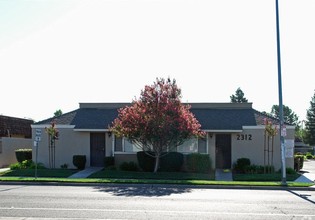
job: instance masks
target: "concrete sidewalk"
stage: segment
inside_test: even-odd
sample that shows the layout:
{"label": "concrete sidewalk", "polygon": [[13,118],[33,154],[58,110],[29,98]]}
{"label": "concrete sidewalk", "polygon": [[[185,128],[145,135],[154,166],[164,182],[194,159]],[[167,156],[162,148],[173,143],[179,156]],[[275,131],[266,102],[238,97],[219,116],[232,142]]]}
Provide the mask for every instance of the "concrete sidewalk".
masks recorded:
{"label": "concrete sidewalk", "polygon": [[0,168],[0,173],[3,172],[10,170],[10,168]]}
{"label": "concrete sidewalk", "polygon": [[315,179],[315,160],[307,160],[303,162],[305,163],[304,164],[302,170],[300,171],[302,174],[299,178],[295,180],[295,182],[312,183],[314,183]]}
{"label": "concrete sidewalk", "polygon": [[218,181],[233,181],[233,178],[231,170],[216,169],[215,172],[215,180]]}
{"label": "concrete sidewalk", "polygon": [[68,177],[69,178],[86,178],[92,174],[99,171],[103,169],[103,167],[89,167],[76,173]]}

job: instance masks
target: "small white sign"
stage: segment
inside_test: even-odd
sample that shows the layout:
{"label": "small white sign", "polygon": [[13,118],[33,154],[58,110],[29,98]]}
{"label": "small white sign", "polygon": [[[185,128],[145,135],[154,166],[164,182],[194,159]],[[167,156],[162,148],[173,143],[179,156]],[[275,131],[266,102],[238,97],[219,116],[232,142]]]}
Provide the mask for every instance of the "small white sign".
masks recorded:
{"label": "small white sign", "polygon": [[285,126],[283,126],[281,131],[281,135],[282,137],[286,137],[287,135],[287,131]]}
{"label": "small white sign", "polygon": [[41,129],[36,129],[36,137],[40,137],[41,135]]}

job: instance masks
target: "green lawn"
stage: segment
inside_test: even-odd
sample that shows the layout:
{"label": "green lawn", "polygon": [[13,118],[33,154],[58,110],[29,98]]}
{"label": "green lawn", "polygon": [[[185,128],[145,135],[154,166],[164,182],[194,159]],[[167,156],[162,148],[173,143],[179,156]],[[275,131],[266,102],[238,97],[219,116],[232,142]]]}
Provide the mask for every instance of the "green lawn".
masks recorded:
{"label": "green lawn", "polygon": [[103,170],[89,176],[89,178],[107,178],[128,179],[152,179],[173,180],[214,180],[214,175],[213,173],[209,174],[196,173],[176,172],[159,172],[155,173],[149,172],[139,172],[127,171],[107,170]]}
{"label": "green lawn", "polygon": [[[233,180],[236,181],[281,181],[282,177],[282,174],[278,173],[273,173],[275,174],[234,174],[233,176]],[[287,181],[293,181],[297,179],[300,175],[298,174],[287,174],[286,179],[287,177]]]}
{"label": "green lawn", "polygon": [[[63,169],[38,169],[37,172],[37,177],[51,177],[66,178],[73,174],[73,173],[77,172],[77,170]],[[0,177],[35,177],[35,169],[21,169],[17,170],[10,170],[6,172],[2,173],[0,173]]]}
{"label": "green lawn", "polygon": [[[106,170],[100,171],[87,178],[78,179],[66,178],[79,170],[61,169],[38,169],[38,178],[34,178],[35,174],[35,170],[31,169],[25,169],[23,170],[11,170],[6,172],[0,173],[0,182],[10,181],[23,182],[47,182],[80,183],[122,183],[129,184],[127,183],[138,184],[167,184],[190,185],[201,185],[210,186],[210,185],[227,186],[281,186],[281,178],[280,174],[272,175],[235,175],[235,181],[214,181],[214,174],[202,174],[179,172],[159,172],[155,174],[148,172],[137,172]],[[311,186],[314,184],[306,183],[300,183],[290,182],[297,178],[297,176],[291,177],[293,176],[288,175],[288,186],[295,187],[306,187]]]}

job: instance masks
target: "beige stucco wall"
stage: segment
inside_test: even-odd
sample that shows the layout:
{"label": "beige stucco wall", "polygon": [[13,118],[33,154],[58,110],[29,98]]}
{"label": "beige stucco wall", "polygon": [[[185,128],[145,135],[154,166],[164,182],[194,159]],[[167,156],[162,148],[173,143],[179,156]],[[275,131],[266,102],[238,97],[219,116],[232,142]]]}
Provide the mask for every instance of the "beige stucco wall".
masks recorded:
{"label": "beige stucco wall", "polygon": [[[73,155],[86,155],[87,162],[86,163],[86,167],[90,166],[90,132],[78,132],[73,130],[73,128],[58,128],[59,132],[59,138],[56,142],[55,155],[55,168],[60,168],[60,166],[64,164],[68,164],[68,168],[76,168],[72,162]],[[48,139],[48,134],[46,133],[44,128],[42,128],[41,141],[39,142],[38,153],[38,162],[43,163],[45,167],[49,167],[49,162]],[[33,147],[33,160],[35,160],[36,147]],[[32,129],[32,137],[35,137],[35,129]]]}
{"label": "beige stucco wall", "polygon": [[0,168],[4,167],[8,167],[10,164],[17,163],[16,157],[15,154],[15,150],[20,149],[31,149],[33,144],[33,143],[31,139],[17,138],[2,137],[0,140],[2,147],[2,151],[0,154]]}
{"label": "beige stucco wall", "polygon": [[[241,133],[231,133],[231,169],[234,163],[240,158],[249,158],[252,164],[260,165],[264,165],[264,126],[256,126],[252,127],[245,127]],[[216,169],[215,168],[216,160],[216,148],[215,144],[216,140],[216,133],[208,132],[208,152],[210,156],[212,163],[212,168]],[[280,169],[281,165],[280,144],[280,139],[279,134],[273,139],[275,140],[274,145],[274,165],[276,170]],[[291,127],[287,129],[287,136],[284,138],[294,140],[294,129],[295,128]],[[294,158],[286,158],[286,167],[294,167]],[[238,140],[238,135],[247,135],[247,140]],[[251,140],[249,140],[249,135],[251,135]]]}
{"label": "beige stucco wall", "polygon": [[[244,127],[243,132],[239,133],[231,133],[231,151],[232,161],[231,168],[232,168],[237,159],[245,157],[250,159],[252,164],[260,165],[264,165],[264,126],[257,126],[253,127]],[[56,163],[55,167],[57,168],[66,163],[69,168],[75,168],[72,163],[72,159],[73,155],[86,155],[87,160],[86,167],[90,167],[90,132],[86,131],[76,131],[72,128],[58,128],[60,135],[59,140],[56,141]],[[47,167],[49,167],[48,151],[48,136],[43,127],[42,130],[41,141],[39,142],[38,155],[38,162],[42,163]],[[215,145],[216,133],[212,132],[208,132],[208,153],[210,156],[212,163],[212,168],[215,169],[216,160]],[[115,153],[115,163],[118,167],[121,163],[132,161],[137,162],[136,154],[119,153]],[[280,146],[279,135],[275,137],[274,150],[274,164],[276,171],[281,167]],[[113,136],[106,133],[106,147],[105,156],[112,156],[113,154],[112,150]],[[294,128],[288,128],[286,139],[294,139]],[[251,140],[237,140],[237,135],[251,135]],[[294,164],[293,158],[288,158],[286,161],[286,166],[293,168]],[[33,160],[35,160],[36,147],[33,147]],[[35,127],[32,130],[32,136],[35,137]],[[33,146],[33,141],[29,140],[30,145]]]}
{"label": "beige stucco wall", "polygon": [[[232,134],[232,165],[240,158],[248,158],[251,160],[251,164],[264,165],[264,126],[256,127],[243,129],[243,132],[236,134]],[[281,168],[281,157],[280,142],[280,138],[279,133],[274,139],[274,148],[273,159],[274,157],[273,163],[276,171]],[[291,129],[287,129],[287,135],[285,139],[294,139],[294,128],[289,128]],[[294,167],[294,158],[286,158],[286,167]],[[252,141],[247,138],[247,140],[238,140],[238,135],[247,135],[248,138],[251,134]],[[271,160],[271,152],[270,155],[270,162]],[[267,160],[267,153],[266,158]]]}

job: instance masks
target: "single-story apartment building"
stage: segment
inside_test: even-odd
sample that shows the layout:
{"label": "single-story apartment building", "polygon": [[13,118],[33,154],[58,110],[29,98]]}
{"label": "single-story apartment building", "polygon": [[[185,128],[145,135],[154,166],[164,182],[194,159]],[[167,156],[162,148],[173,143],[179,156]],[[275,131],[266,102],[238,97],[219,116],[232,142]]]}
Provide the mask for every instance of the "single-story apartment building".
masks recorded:
{"label": "single-story apartment building", "polygon": [[[140,150],[125,138],[118,138],[109,131],[109,127],[118,115],[118,109],[132,103],[80,103],[79,108],[75,110],[54,118],[50,118],[36,123],[32,125],[32,135],[35,141],[36,134],[41,134],[40,141],[38,145],[38,161],[48,167],[49,163],[48,138],[45,128],[50,127],[53,120],[59,133],[59,137],[55,145],[55,167],[58,168],[62,165],[68,164],[70,168],[74,168],[72,161],[73,155],[86,155],[87,160],[86,167],[93,166],[100,167],[104,166],[104,157],[114,156],[116,165],[126,161],[132,161],[137,162],[136,152]],[[177,151],[186,154],[198,152],[204,154],[208,154],[211,159],[213,169],[231,169],[238,158],[249,158],[252,164],[261,165],[266,164],[267,153],[265,146],[265,130],[264,119],[267,118],[275,125],[278,121],[263,114],[252,108],[252,103],[189,103],[192,112],[201,124],[201,129],[207,133],[205,139],[192,139],[188,140],[182,145],[177,147]],[[286,153],[286,166],[294,168],[294,163],[293,155],[294,149],[294,126],[287,125],[285,133]],[[274,140],[273,159],[272,163],[277,171],[281,166],[280,138],[278,133]],[[33,147],[33,157],[35,159],[36,147]]]}
{"label": "single-story apartment building", "polygon": [[15,150],[20,149],[32,149],[31,129],[31,125],[35,122],[33,120],[14,117],[8,116],[0,115],[0,168],[7,167],[11,164],[17,162],[15,154]]}

